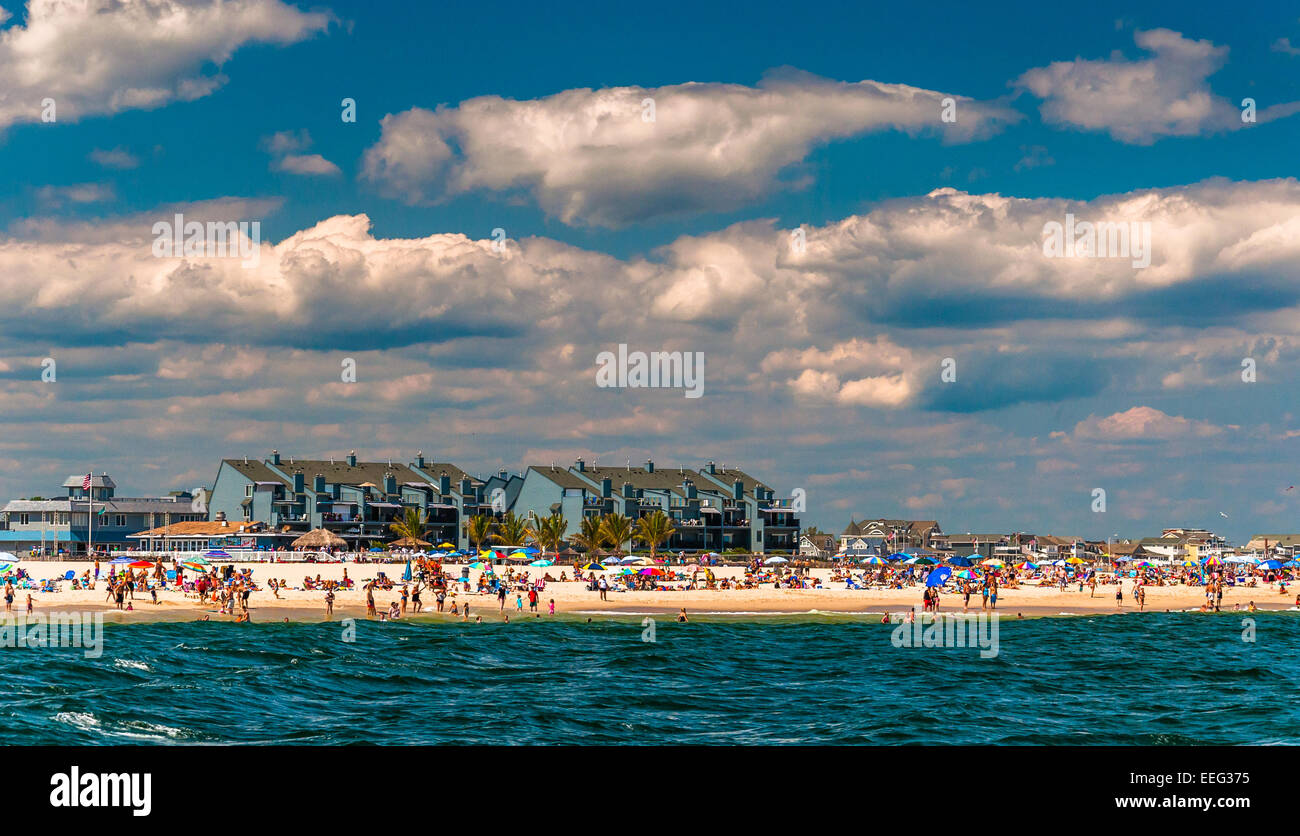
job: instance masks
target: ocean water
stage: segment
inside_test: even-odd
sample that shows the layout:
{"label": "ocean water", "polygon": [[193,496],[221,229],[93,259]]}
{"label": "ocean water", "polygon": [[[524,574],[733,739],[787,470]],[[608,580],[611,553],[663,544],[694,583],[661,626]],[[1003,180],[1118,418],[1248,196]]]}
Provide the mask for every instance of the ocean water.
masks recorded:
{"label": "ocean water", "polygon": [[891,643],[892,628],[867,618],[821,615],[699,619],[683,625],[659,617],[653,643],[644,641],[640,618],[547,619],[509,623],[356,623],[355,642],[344,642],[339,624],[180,623],[105,625],[103,656],[92,659],[76,648],[0,648],[0,731],[6,744],[443,744],[940,744],[1300,744],[1300,709],[1294,699],[1300,680],[1300,619],[1295,612],[1255,614],[1255,642],[1242,641],[1244,614],[1137,614],[1000,621],[998,657],[983,660],[974,648],[899,648]]}

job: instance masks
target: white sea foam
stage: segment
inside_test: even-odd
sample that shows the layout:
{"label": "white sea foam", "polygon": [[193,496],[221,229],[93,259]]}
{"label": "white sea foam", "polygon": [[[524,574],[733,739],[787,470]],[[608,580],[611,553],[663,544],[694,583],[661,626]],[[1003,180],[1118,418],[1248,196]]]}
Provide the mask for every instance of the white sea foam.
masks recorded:
{"label": "white sea foam", "polygon": [[113,664],[117,667],[148,671],[152,670],[148,664],[140,661],[127,659],[115,659]]}

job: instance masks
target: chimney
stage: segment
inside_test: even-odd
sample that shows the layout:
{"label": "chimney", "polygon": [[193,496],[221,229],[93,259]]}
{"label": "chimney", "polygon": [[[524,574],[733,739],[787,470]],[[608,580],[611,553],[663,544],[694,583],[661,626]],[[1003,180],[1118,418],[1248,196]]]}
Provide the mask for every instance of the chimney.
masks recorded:
{"label": "chimney", "polygon": [[423,469],[425,466],[425,458],[423,452],[419,451],[416,457],[416,464],[417,468]]}
{"label": "chimney", "polygon": [[293,475],[293,489],[295,494],[302,494],[305,489],[305,476],[302,470],[296,470]]}
{"label": "chimney", "polygon": [[471,480],[468,478],[463,478],[460,480],[459,491],[462,497],[473,497],[473,490]]}
{"label": "chimney", "polygon": [[326,489],[326,482],[325,477],[321,474],[314,474],[313,489],[316,493],[324,493]]}
{"label": "chimney", "polygon": [[585,462],[582,457],[578,457],[575,462],[574,467],[578,472],[585,472]]}
{"label": "chimney", "polygon": [[273,450],[271,454],[271,463],[278,466],[280,463],[280,454],[278,450]]}
{"label": "chimney", "polygon": [[612,479],[608,477],[604,477],[601,482],[601,496],[604,498],[608,498],[612,496]]}
{"label": "chimney", "polygon": [[683,488],[687,499],[694,499],[698,497],[697,489],[692,479],[687,478],[683,480]]}
{"label": "chimney", "polygon": [[223,527],[226,523],[226,516],[224,511],[217,511],[215,514],[215,521],[222,523]]}
{"label": "chimney", "polygon": [[346,461],[349,467],[355,467],[357,463],[357,458],[354,450],[349,452],[348,456],[346,457]]}
{"label": "chimney", "polygon": [[508,471],[504,469],[500,469],[498,472],[498,477],[504,481],[508,481],[509,477]]}
{"label": "chimney", "polygon": [[391,496],[397,494],[397,486],[396,477],[391,473],[386,473],[384,479],[384,488],[385,494]]}
{"label": "chimney", "polygon": [[631,498],[635,497],[634,487],[631,482],[624,481],[622,489],[622,494],[624,498]]}
{"label": "chimney", "polygon": [[716,469],[714,461],[709,461],[706,466],[707,473],[711,475],[716,474]]}
{"label": "chimney", "polygon": [[737,501],[743,500],[744,496],[744,484],[742,480],[736,479],[733,483],[733,498]]}
{"label": "chimney", "polygon": [[654,463],[651,459],[647,459],[645,463],[645,471],[648,473],[654,473]]}

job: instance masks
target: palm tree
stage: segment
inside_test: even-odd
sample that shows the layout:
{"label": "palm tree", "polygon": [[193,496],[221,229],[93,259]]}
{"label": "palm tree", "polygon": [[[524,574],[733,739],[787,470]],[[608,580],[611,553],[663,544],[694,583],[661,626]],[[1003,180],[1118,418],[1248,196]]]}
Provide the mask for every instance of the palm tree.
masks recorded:
{"label": "palm tree", "polygon": [[543,556],[549,546],[558,552],[559,545],[563,540],[567,526],[567,522],[563,516],[558,513],[554,513],[549,516],[536,521],[529,529],[529,534],[542,548]]}
{"label": "palm tree", "polygon": [[396,535],[396,539],[408,539],[412,541],[422,540],[430,532],[427,523],[427,517],[418,507],[407,507],[402,518],[389,525],[390,530]]}
{"label": "palm tree", "polygon": [[573,535],[570,539],[573,543],[581,546],[588,551],[599,549],[603,540],[601,529],[601,519],[597,516],[584,516],[580,524],[579,532]]}
{"label": "palm tree", "polygon": [[617,553],[622,553],[622,546],[632,538],[632,523],[627,517],[621,514],[609,514],[604,517],[601,523],[602,544],[610,546]]}
{"label": "palm tree", "polygon": [[490,537],[493,524],[492,518],[486,515],[480,514],[470,518],[466,524],[466,534],[473,547],[476,555],[479,547]]}
{"label": "palm tree", "polygon": [[512,512],[508,512],[497,522],[497,531],[490,537],[506,546],[523,546],[530,535],[529,526],[526,519],[518,516]]}
{"label": "palm tree", "polygon": [[656,557],[658,547],[669,539],[675,531],[670,518],[662,510],[657,510],[650,514],[642,517],[636,522],[635,537],[649,546],[652,560]]}

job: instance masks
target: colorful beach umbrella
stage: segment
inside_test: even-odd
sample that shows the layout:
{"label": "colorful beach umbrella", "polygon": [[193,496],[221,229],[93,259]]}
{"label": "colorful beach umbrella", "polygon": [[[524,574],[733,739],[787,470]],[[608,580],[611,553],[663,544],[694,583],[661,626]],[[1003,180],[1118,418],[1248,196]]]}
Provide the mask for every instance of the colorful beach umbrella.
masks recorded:
{"label": "colorful beach umbrella", "polygon": [[1223,565],[1223,560],[1216,556],[1209,556],[1202,561],[1202,565],[1209,567],[1218,567]]}
{"label": "colorful beach umbrella", "polygon": [[232,558],[230,554],[223,550],[210,550],[204,553],[204,557],[219,559],[227,559]]}
{"label": "colorful beach umbrella", "polygon": [[666,574],[663,569],[656,567],[648,567],[640,570],[637,574],[649,576],[662,576]]}
{"label": "colorful beach umbrella", "polygon": [[553,565],[553,561],[546,559],[540,559],[532,561],[529,565],[531,566],[538,567],[544,567]]}
{"label": "colorful beach umbrella", "polygon": [[605,568],[601,563],[593,562],[579,568],[583,571],[603,571]]}
{"label": "colorful beach umbrella", "polygon": [[137,569],[146,568],[151,568],[155,565],[153,562],[146,560],[137,560],[128,564],[129,568]]}
{"label": "colorful beach umbrella", "polygon": [[942,586],[948,579],[952,575],[953,571],[950,567],[942,566],[931,571],[926,579],[925,586],[932,587]]}
{"label": "colorful beach umbrella", "polygon": [[887,560],[891,561],[907,560],[915,557],[909,553],[903,552],[897,552],[892,554],[888,555]]}
{"label": "colorful beach umbrella", "polygon": [[964,580],[978,580],[979,578],[978,570],[971,568],[965,568],[956,572],[954,576],[957,578]]}
{"label": "colorful beach umbrella", "polygon": [[882,565],[887,563],[886,559],[876,556],[871,556],[863,559],[861,562],[865,564],[874,565]]}
{"label": "colorful beach umbrella", "polygon": [[184,569],[202,574],[207,572],[209,567],[205,565],[200,564],[193,560],[183,560],[178,564]]}
{"label": "colorful beach umbrella", "polygon": [[982,565],[993,568],[1002,568],[1006,565],[1000,558],[990,557],[982,562]]}
{"label": "colorful beach umbrella", "polygon": [[1258,566],[1262,568],[1274,570],[1280,568],[1284,565],[1282,561],[1275,559],[1262,561]]}
{"label": "colorful beach umbrella", "polygon": [[1016,568],[1021,569],[1028,569],[1035,570],[1039,568],[1038,565],[1030,561],[1024,561],[1016,565]]}

